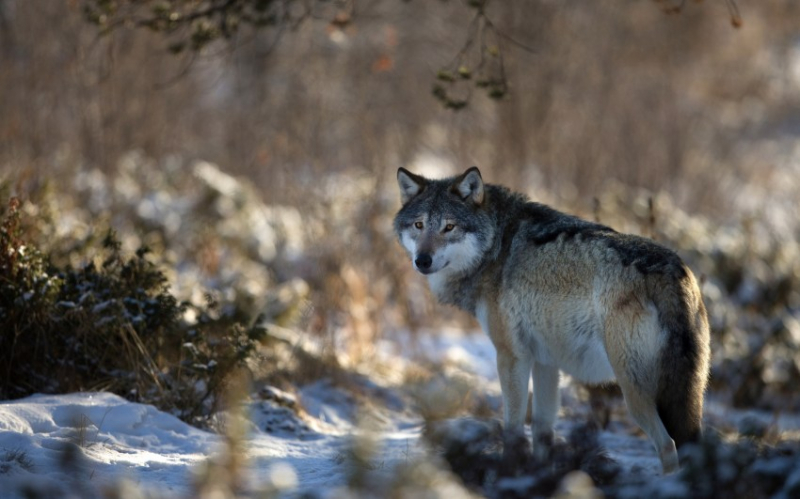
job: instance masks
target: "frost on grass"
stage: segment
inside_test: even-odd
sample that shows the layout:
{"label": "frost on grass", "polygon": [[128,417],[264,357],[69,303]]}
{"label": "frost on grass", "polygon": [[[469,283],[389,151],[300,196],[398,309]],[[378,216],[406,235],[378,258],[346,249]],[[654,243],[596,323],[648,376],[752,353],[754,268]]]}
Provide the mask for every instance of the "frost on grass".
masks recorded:
{"label": "frost on grass", "polygon": [[[589,401],[566,378],[562,384],[563,405],[552,446],[543,454],[526,454],[524,442],[504,442],[497,423],[501,408],[493,351],[486,337],[441,329],[394,335],[380,325],[436,324],[426,296],[411,280],[392,283],[392,235],[375,230],[366,243],[353,219],[388,227],[394,194],[375,197],[375,180],[336,174],[320,180],[315,205],[306,209],[267,205],[250,183],[207,163],[155,162],[131,153],[115,173],[81,172],[73,180],[79,204],[61,196],[11,203],[2,212],[0,306],[0,389],[5,399],[34,393],[100,389],[89,403],[67,396],[52,398],[50,412],[29,412],[34,397],[7,404],[0,426],[0,477],[51,477],[55,488],[66,475],[49,450],[70,448],[81,463],[79,477],[92,485],[110,483],[129,472],[146,489],[185,496],[218,484],[233,495],[250,496],[295,488],[300,493],[517,497],[560,495],[622,497],[710,497],[720,491],[731,497],[795,497],[798,493],[797,441],[789,431],[797,429],[800,333],[800,246],[794,240],[780,240],[756,222],[720,225],[683,212],[662,195],[611,188],[598,199],[597,217],[620,230],[647,233],[677,250],[700,276],[712,327],[713,368],[706,421],[721,432],[683,455],[683,472],[660,478],[653,448],[630,421],[620,399],[606,402],[600,428],[587,427]],[[246,432],[246,464],[222,457],[233,430]],[[232,398],[229,374],[243,372],[253,380],[252,391]],[[119,235],[105,239],[95,220],[109,220]],[[357,338],[365,356],[347,355],[347,338]],[[731,410],[731,405],[766,410],[756,414]],[[198,433],[168,414],[209,430]],[[383,339],[372,351],[374,335],[383,330]],[[381,256],[379,267],[368,266],[377,253]],[[670,217],[653,216],[652,205]]]}

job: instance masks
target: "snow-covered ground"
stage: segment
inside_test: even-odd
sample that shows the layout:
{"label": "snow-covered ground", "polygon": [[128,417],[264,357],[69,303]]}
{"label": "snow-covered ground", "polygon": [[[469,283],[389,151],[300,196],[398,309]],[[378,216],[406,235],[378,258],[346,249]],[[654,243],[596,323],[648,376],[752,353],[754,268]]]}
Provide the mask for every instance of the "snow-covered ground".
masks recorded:
{"label": "snow-covered ground", "polygon": [[[116,395],[102,392],[61,395],[36,395],[20,400],[0,403],[0,497],[27,497],[31,490],[43,497],[93,497],[114,486],[134,486],[154,497],[193,497],[199,484],[198,476],[211,461],[222,460],[225,454],[225,436],[195,428],[151,406],[129,402]],[[247,471],[245,490],[283,489],[324,492],[346,483],[349,471],[348,452],[358,431],[353,416],[345,397],[339,397],[335,389],[323,382],[313,384],[301,393],[311,421],[299,419],[294,412],[268,400],[248,403],[249,427],[244,443],[247,450],[244,463]],[[375,461],[375,471],[388,473],[399,460],[406,460],[419,452],[420,423],[397,419],[384,425],[380,434],[380,461]]]}
{"label": "snow-covered ground", "polygon": [[[98,497],[112,487],[129,497],[192,497],[203,487],[201,478],[211,463],[224,463],[226,434],[199,430],[152,406],[133,403],[110,393],[77,393],[62,395],[40,395],[0,403],[0,497]],[[390,477],[398,465],[417,459],[427,452],[420,439],[424,421],[387,388],[380,388],[367,380],[365,390],[382,390],[382,397],[374,397],[376,408],[368,419],[350,394],[325,379],[298,389],[299,403],[292,395],[268,387],[246,404],[244,413],[248,415],[243,443],[244,471],[242,491],[285,490],[331,496],[351,479],[356,465],[373,475]],[[414,341],[402,336],[379,344],[379,357],[401,361],[422,359],[462,371],[485,397],[494,411],[499,411],[499,388],[496,377],[493,348],[486,337],[448,330],[418,335]],[[658,462],[653,449],[626,416],[615,417],[608,429],[600,433],[600,443],[626,474],[634,470],[640,476],[658,477]],[[562,388],[564,404],[556,432],[565,436],[589,411],[575,396],[575,390],[565,378]],[[772,417],[731,411],[712,401],[708,409],[710,419],[736,425],[745,417]],[[359,441],[369,441],[373,448],[367,461],[354,465],[352,451]],[[781,431],[800,431],[798,418],[783,417],[778,423]],[[302,404],[302,418],[293,408]]]}

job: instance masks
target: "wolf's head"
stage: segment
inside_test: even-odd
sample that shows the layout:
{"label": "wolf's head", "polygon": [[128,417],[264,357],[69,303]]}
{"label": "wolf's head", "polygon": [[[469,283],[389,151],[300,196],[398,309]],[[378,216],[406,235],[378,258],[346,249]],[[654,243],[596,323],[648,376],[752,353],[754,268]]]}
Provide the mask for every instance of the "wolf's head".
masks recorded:
{"label": "wolf's head", "polygon": [[403,206],[395,217],[394,227],[400,241],[411,257],[415,267],[421,274],[430,275],[438,272],[455,273],[467,272],[477,266],[483,255],[492,244],[494,237],[494,225],[486,209],[486,190],[478,167],[472,167],[460,176],[437,180],[432,180],[412,173],[403,168],[398,169],[397,176]]}

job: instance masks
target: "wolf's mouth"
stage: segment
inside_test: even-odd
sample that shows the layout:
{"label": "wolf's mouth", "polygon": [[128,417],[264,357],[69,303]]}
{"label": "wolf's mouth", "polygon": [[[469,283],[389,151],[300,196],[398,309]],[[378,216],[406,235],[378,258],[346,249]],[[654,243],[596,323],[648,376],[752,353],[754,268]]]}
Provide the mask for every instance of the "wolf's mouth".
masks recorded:
{"label": "wolf's mouth", "polygon": [[416,270],[422,274],[425,275],[429,275],[433,274],[442,270],[448,266],[450,262],[448,261],[438,269],[429,268],[423,269],[415,266]]}

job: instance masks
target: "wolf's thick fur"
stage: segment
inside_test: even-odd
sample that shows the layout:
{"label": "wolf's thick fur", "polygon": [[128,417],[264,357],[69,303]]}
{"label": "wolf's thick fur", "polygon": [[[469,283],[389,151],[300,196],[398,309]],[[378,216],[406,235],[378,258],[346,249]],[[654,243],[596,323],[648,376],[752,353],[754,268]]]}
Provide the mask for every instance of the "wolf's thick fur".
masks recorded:
{"label": "wolf's thick fur", "polygon": [[710,353],[707,316],[695,277],[675,253],[643,237],[621,234],[609,228],[562,213],[496,185],[484,184],[477,167],[459,176],[434,181],[399,168],[398,179],[403,205],[393,222],[398,237],[440,301],[457,306],[474,314],[495,345],[504,403],[504,420],[507,430],[520,431],[526,416],[529,378],[533,375],[533,436],[550,435],[559,407],[558,389],[559,369],[586,383],[619,382],[631,414],[654,443],[665,473],[678,468],[676,446],[699,439]]}

